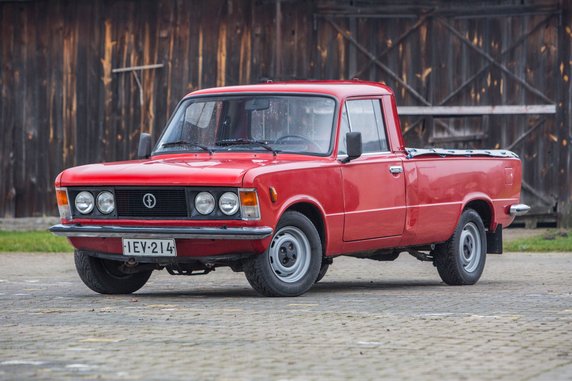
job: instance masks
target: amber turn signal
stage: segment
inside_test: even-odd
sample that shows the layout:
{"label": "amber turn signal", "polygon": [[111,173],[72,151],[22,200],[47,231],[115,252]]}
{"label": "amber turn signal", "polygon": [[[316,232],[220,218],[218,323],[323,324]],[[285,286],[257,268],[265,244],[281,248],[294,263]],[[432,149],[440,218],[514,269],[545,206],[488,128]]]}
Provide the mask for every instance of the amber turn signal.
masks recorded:
{"label": "amber turn signal", "polygon": [[56,197],[58,206],[61,206],[68,205],[68,200],[67,193],[66,189],[64,189],[58,188],[60,189],[56,189]]}
{"label": "amber turn signal", "polygon": [[240,197],[241,205],[244,206],[257,206],[258,202],[256,192],[254,191],[241,191],[240,193]]}
{"label": "amber turn signal", "polygon": [[270,198],[272,202],[276,202],[278,198],[278,194],[275,188],[273,187],[271,187],[269,188]]}

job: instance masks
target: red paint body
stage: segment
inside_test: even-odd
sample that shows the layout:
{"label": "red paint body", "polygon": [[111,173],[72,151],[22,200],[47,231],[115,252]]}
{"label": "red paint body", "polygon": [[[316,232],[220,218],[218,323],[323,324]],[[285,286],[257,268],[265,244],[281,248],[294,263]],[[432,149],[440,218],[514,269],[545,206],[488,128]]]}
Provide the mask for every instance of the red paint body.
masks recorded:
{"label": "red paint body", "polygon": [[[64,170],[56,180],[56,187],[107,186],[183,186],[256,188],[259,198],[261,217],[258,221],[233,220],[229,221],[201,220],[77,219],[61,222],[67,224],[137,226],[268,226],[275,229],[282,214],[291,207],[312,208],[322,221],[325,255],[332,256],[384,248],[415,246],[446,241],[453,233],[463,208],[469,203],[478,200],[486,202],[492,216],[487,228],[492,231],[500,224],[505,227],[514,219],[508,212],[510,205],[520,202],[521,164],[517,158],[423,156],[407,159],[393,93],[388,87],[375,83],[340,81],[318,82],[297,82],[218,88],[194,92],[188,96],[245,93],[270,93],[325,94],[337,99],[336,138],[332,154],[326,157],[280,153],[275,156],[269,152],[217,152],[211,156],[207,153],[165,154],[144,160],[88,165]],[[348,98],[380,99],[389,148],[387,153],[362,156],[347,163],[341,163],[336,154],[339,141],[341,107]],[[260,240],[231,240],[177,239],[178,256],[196,257],[240,253],[263,253],[270,242],[270,237]],[[69,238],[75,248],[114,254],[122,254],[121,238]],[[403,166],[403,173],[393,174],[387,169],[396,165]],[[278,195],[277,202],[271,202],[269,187],[274,187]]]}

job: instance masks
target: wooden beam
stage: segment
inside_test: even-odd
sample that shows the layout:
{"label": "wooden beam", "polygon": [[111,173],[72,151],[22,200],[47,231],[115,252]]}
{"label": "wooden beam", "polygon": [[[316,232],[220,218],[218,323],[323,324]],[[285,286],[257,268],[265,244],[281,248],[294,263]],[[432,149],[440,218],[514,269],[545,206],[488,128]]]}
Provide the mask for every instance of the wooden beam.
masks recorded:
{"label": "wooden beam", "polygon": [[[316,16],[339,18],[351,17],[362,18],[418,18],[419,14],[419,8],[426,10],[422,5],[415,6],[409,5],[396,5],[384,4],[380,6],[375,5],[381,3],[377,0],[368,4],[362,0],[357,11],[355,5],[341,5],[343,2],[332,2],[334,5],[327,3],[327,5],[318,5]],[[552,14],[559,12],[558,6],[550,4],[526,5],[506,5],[497,6],[488,4],[486,5],[477,5],[442,7],[437,8],[435,14],[441,16],[459,18],[507,17]]]}
{"label": "wooden beam", "polygon": [[529,135],[539,127],[543,125],[546,120],[546,118],[542,118],[537,122],[529,129],[524,133],[520,136],[512,143],[507,147],[504,149],[511,150],[517,145],[521,142]]}
{"label": "wooden beam", "polygon": [[462,135],[456,135],[437,137],[430,137],[428,140],[429,143],[447,143],[464,142],[468,142],[478,140],[483,140],[487,138],[487,135],[483,133],[478,134]]}
{"label": "wooden beam", "polygon": [[128,67],[118,68],[112,69],[112,73],[117,73],[133,71],[140,70],[145,70],[162,68],[165,65],[161,64],[151,64],[149,65],[145,65]]}
{"label": "wooden beam", "polygon": [[400,115],[409,115],[454,116],[468,116],[491,115],[510,115],[533,114],[556,114],[556,105],[540,105],[510,105],[488,106],[407,106],[398,107],[398,111]]}
{"label": "wooden beam", "polygon": [[521,181],[522,189],[527,191],[545,204],[552,207],[557,203],[556,197],[552,198],[546,196],[529,184],[524,180]]}

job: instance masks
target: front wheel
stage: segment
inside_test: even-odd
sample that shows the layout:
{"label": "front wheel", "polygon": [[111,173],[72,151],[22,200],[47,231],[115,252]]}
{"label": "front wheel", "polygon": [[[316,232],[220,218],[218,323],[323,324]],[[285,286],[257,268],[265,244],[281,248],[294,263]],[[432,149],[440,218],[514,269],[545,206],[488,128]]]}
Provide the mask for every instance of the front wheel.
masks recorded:
{"label": "front wheel", "polygon": [[135,273],[126,273],[121,270],[122,262],[102,259],[91,256],[84,252],[76,250],[74,256],[77,271],[81,279],[87,287],[96,292],[103,294],[129,294],[135,292],[145,285],[151,275],[152,270],[143,271]]}
{"label": "front wheel", "polygon": [[301,213],[293,211],[288,211],[283,215],[278,224],[276,231],[266,252],[252,259],[246,263],[244,268],[246,277],[251,286],[259,293],[265,296],[299,296],[310,289],[318,277],[322,262],[322,247],[319,235],[313,223]]}
{"label": "front wheel", "polygon": [[436,247],[435,254],[435,264],[442,280],[449,285],[471,285],[476,283],[480,278],[484,269],[487,251],[485,229],[481,218],[475,210],[471,209],[466,209],[462,214],[457,227],[452,237],[446,242]]}

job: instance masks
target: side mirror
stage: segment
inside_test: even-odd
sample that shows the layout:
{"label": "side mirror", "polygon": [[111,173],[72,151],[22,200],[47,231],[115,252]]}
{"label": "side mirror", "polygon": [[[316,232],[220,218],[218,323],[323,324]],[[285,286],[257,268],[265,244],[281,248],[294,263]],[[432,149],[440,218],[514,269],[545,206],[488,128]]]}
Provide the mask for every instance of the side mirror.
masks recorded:
{"label": "side mirror", "polygon": [[151,134],[147,133],[141,133],[139,142],[138,151],[137,155],[138,159],[144,159],[148,158],[151,154],[152,148]]}
{"label": "side mirror", "polygon": [[359,157],[362,155],[362,137],[360,132],[348,132],[346,135],[347,157],[342,162],[346,163]]}

